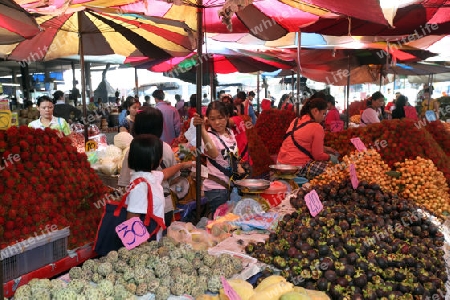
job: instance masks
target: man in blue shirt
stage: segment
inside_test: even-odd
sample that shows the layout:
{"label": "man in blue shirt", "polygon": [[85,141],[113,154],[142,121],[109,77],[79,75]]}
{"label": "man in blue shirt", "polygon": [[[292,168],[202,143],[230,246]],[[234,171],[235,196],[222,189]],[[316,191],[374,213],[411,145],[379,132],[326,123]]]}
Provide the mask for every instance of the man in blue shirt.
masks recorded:
{"label": "man in blue shirt", "polygon": [[165,95],[162,90],[155,90],[152,95],[155,99],[156,104],[155,107],[162,112],[163,118],[163,132],[161,136],[161,140],[169,144],[171,144],[173,140],[179,136],[180,132],[180,116],[176,108],[168,104],[164,101]]}

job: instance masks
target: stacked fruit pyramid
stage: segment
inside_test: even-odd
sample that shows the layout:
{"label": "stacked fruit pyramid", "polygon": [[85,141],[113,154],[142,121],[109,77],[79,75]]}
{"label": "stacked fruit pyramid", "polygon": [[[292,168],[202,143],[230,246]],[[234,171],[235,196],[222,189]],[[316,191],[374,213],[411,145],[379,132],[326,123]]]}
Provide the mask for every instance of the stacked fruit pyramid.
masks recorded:
{"label": "stacked fruit pyramid", "polygon": [[93,241],[102,211],[102,207],[96,208],[94,204],[102,198],[108,190],[90,166],[85,154],[79,154],[69,138],[60,136],[57,131],[48,129],[44,130],[37,130],[24,126],[20,127],[12,127],[6,131],[0,131],[0,193],[1,197],[0,216],[0,249],[41,233],[46,228],[56,226],[61,229],[70,225],[69,248],[71,249]]}
{"label": "stacked fruit pyramid", "polygon": [[[305,196],[308,191],[300,189],[296,197],[290,197],[291,204],[298,210],[293,213],[285,215],[266,242],[250,243],[246,246],[246,252],[264,263],[274,265],[287,280],[297,286],[326,292],[333,299],[445,299],[447,275],[443,249],[444,237],[434,220],[421,213],[416,205],[408,200],[388,192],[383,192],[378,184],[361,181],[355,190],[349,180],[338,181],[334,181],[324,186],[312,186],[321,200],[324,208],[316,217],[312,217],[305,203]],[[263,278],[271,275],[272,271],[268,269],[263,272]]]}
{"label": "stacked fruit pyramid", "polygon": [[406,159],[415,159],[418,157],[431,160],[439,171],[443,173],[448,183],[450,183],[450,159],[447,154],[450,152],[449,148],[445,148],[450,138],[450,134],[446,131],[434,128],[441,128],[440,121],[430,123],[426,122],[422,124],[411,120],[385,120],[378,124],[374,124],[366,127],[350,128],[344,131],[335,133],[327,132],[325,138],[325,145],[329,146],[339,151],[342,156],[350,154],[355,149],[350,140],[355,137],[359,137],[368,149],[374,149],[380,153],[382,160],[392,168],[398,162],[402,162]]}

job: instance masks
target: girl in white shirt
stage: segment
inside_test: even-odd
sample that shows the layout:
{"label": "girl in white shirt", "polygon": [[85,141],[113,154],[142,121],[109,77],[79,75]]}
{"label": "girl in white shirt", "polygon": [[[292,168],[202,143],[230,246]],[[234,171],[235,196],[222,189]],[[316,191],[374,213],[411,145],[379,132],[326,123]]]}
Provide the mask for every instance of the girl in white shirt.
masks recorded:
{"label": "girl in white shirt", "polygon": [[162,159],[163,149],[162,141],[154,135],[144,134],[134,138],[130,145],[128,160],[128,167],[132,169],[128,196],[126,201],[127,209],[127,219],[134,217],[145,218],[150,218],[150,222],[147,226],[147,230],[149,231],[151,240],[160,239],[165,228],[164,219],[164,209],[165,201],[162,183],[164,176],[162,172],[156,170],[160,165]]}

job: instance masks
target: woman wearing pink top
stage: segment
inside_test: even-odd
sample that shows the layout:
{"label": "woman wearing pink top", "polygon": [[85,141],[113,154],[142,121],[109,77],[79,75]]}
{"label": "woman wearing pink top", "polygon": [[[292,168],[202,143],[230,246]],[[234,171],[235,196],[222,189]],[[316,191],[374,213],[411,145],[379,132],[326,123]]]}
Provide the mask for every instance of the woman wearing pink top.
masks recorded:
{"label": "woman wearing pink top", "polygon": [[[329,160],[337,164],[337,152],[333,149],[329,147],[324,147],[324,138],[325,134],[323,128],[320,124],[324,119],[325,114],[327,110],[327,103],[324,99],[316,98],[309,100],[304,104],[300,113],[300,117],[295,119],[290,125],[287,131],[278,156],[278,162],[282,164],[286,164],[303,167],[304,168],[314,162],[314,168],[322,168],[323,173]],[[300,174],[304,173],[301,170]]]}
{"label": "woman wearing pink top", "polygon": [[207,120],[210,126],[209,130],[206,129],[204,120],[198,114],[194,115],[193,126],[202,125],[202,140],[204,144],[204,153],[207,157],[208,178],[204,180],[202,188],[207,199],[207,216],[211,219],[217,208],[229,200],[229,194],[228,192],[231,178],[235,172],[240,173],[245,172],[235,158],[239,156],[239,151],[233,131],[228,128],[229,112],[225,104],[218,101],[209,103],[206,113]]}
{"label": "woman wearing pink top", "polygon": [[326,99],[328,112],[326,115],[324,125],[325,123],[325,130],[330,131],[339,131],[335,129],[337,123],[343,122],[341,121],[339,111],[336,109],[335,104],[335,100],[333,96],[329,95],[327,95]]}

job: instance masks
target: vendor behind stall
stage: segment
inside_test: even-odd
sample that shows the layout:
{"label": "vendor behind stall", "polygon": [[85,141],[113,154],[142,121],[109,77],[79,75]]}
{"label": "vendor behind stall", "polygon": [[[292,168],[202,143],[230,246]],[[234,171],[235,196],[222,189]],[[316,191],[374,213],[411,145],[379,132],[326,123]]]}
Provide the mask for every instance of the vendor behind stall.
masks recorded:
{"label": "vendor behind stall", "polygon": [[30,122],[28,126],[38,129],[43,129],[43,130],[47,127],[60,131],[66,135],[69,135],[71,132],[70,128],[68,124],[64,118],[55,117],[53,114],[54,106],[52,99],[47,96],[40,96],[37,101],[37,105],[39,110],[40,118],[31,122]]}
{"label": "vendor behind stall", "polygon": [[334,163],[337,163],[337,151],[329,147],[324,147],[324,138],[325,134],[323,128],[320,124],[324,119],[325,114],[327,110],[327,103],[325,99],[316,98],[307,100],[303,106],[299,117],[292,121],[287,131],[278,156],[278,163],[302,167],[300,174],[311,178],[320,174],[325,170],[330,160]]}
{"label": "vendor behind stall", "polygon": [[240,166],[237,161],[238,153],[237,141],[232,131],[228,128],[229,112],[225,104],[218,101],[214,101],[208,105],[206,115],[211,128],[207,130],[205,124],[205,120],[196,114],[193,120],[193,126],[201,125],[202,129],[202,140],[204,143],[204,153],[207,157],[208,177],[204,182],[203,186],[208,203],[208,218],[212,218],[217,208],[229,200],[229,194],[230,180],[235,172],[242,173],[246,172]]}
{"label": "vendor behind stall", "polygon": [[381,107],[384,106],[385,101],[384,96],[384,95],[379,92],[375,92],[368,100],[367,103],[368,107],[365,109],[361,115],[361,122],[360,127],[364,127],[370,124],[374,124],[379,123],[382,118],[382,112]]}

